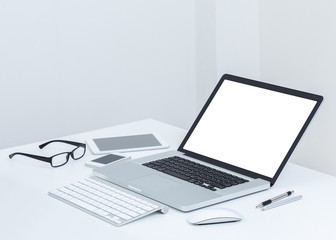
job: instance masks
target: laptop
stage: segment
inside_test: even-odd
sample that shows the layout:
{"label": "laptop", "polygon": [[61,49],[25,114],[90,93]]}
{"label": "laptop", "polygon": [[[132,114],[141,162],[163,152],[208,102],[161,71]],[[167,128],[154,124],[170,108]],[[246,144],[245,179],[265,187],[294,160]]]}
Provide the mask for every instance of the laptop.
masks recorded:
{"label": "laptop", "polygon": [[124,161],[112,164],[93,170],[93,175],[145,196],[163,203],[181,211],[190,211],[264,190],[270,188],[276,181],[323,100],[322,96],[231,75],[225,74],[218,83],[177,150],[173,150],[141,158]]}

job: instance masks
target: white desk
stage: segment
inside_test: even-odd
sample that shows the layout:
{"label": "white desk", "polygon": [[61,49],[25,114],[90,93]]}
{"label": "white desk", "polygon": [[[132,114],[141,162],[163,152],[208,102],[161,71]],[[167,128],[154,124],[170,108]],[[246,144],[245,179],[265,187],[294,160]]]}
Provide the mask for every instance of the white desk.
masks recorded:
{"label": "white desk", "polygon": [[[48,196],[46,192],[91,175],[91,169],[84,167],[84,162],[95,158],[88,149],[86,156],[78,161],[69,160],[68,164],[56,169],[45,163],[21,157],[10,160],[7,155],[18,150],[47,156],[55,153],[55,149],[40,151],[37,143],[0,150],[0,239],[82,239],[184,239],[329,239],[333,238],[336,212],[336,178],[328,175],[289,163],[285,168],[273,188],[269,190],[238,199],[219,204],[215,207],[225,207],[234,209],[244,216],[243,220],[235,223],[199,226],[193,226],[185,221],[189,213],[183,213],[171,208],[167,214],[154,214],[119,228],[113,226],[86,213]],[[176,149],[187,131],[153,120],[146,120],[66,137],[70,140],[83,141],[92,137],[102,137],[112,135],[123,135],[154,131],[159,133],[168,143],[171,147]],[[258,203],[279,194],[292,189],[298,194],[303,194],[303,199],[296,202],[263,212],[254,208]],[[161,150],[132,153],[133,158],[162,151]]]}

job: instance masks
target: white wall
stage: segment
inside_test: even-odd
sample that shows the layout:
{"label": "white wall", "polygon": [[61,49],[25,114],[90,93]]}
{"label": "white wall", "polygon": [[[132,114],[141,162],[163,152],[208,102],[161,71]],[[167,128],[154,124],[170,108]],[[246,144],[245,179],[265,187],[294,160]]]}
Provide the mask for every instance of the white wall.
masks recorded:
{"label": "white wall", "polygon": [[195,0],[195,58],[196,64],[195,69],[196,91],[196,101],[197,113],[201,109],[206,101],[209,97],[217,81],[216,62],[216,0]]}
{"label": "white wall", "polygon": [[259,28],[259,0],[216,0],[216,36],[217,70],[217,81],[225,73],[246,77],[254,79],[258,79],[260,75],[260,63]]}
{"label": "white wall", "polygon": [[331,174],[336,175],[336,150],[335,146],[336,126],[336,93],[336,17],[336,1],[330,0],[323,0],[319,1],[311,0],[286,0],[278,1],[260,0],[260,8],[261,76],[262,80],[323,95],[324,101],[291,158],[291,161]]}
{"label": "white wall", "polygon": [[195,8],[193,0],[63,0],[56,1],[47,0],[0,0],[0,106],[1,112],[0,137],[0,148],[63,136],[68,134],[105,127],[124,122],[147,118],[155,118],[182,127],[187,128],[195,116],[196,87],[194,82],[195,76]]}
{"label": "white wall", "polygon": [[259,22],[259,0],[195,0],[196,32],[196,79],[197,111],[202,107],[212,91],[217,82],[224,73],[228,73],[258,79],[260,74]]}

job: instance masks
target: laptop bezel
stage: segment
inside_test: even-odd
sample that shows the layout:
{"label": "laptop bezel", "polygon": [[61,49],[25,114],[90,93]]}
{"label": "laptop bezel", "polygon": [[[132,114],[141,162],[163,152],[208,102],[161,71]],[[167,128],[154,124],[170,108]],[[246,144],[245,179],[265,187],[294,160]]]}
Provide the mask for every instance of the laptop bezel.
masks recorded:
{"label": "laptop bezel", "polygon": [[[240,77],[228,74],[224,74],[218,83],[208,99],[180,145],[178,151],[182,152],[186,155],[216,166],[227,169],[234,172],[256,179],[256,178],[260,178],[270,182],[271,186],[275,183],[281,172],[288,161],[295,148],[300,140],[312,119],[321,104],[323,100],[322,96],[301,91],[258,81]],[[290,148],[286,155],[275,174],[272,178],[267,176],[263,175],[241,168],[235,166],[200,154],[184,149],[184,147],[188,140],[194,130],[213,99],[218,91],[222,84],[226,80],[228,80],[257,87],[277,92],[283,93],[316,101],[316,103],[313,109]]]}

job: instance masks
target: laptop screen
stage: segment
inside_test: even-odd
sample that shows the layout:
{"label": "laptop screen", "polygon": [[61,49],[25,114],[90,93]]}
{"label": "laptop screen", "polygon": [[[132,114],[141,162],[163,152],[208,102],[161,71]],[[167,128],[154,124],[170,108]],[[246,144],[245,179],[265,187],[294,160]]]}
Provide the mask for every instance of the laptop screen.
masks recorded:
{"label": "laptop screen", "polygon": [[284,160],[288,160],[289,156],[286,158],[292,146],[294,151],[294,143],[300,134],[302,135],[308,118],[310,117],[318,102],[318,99],[303,97],[301,93],[295,94],[296,90],[290,90],[266,84],[264,88],[262,83],[253,81],[252,82],[238,81],[227,79],[222,79],[196,121],[182,144],[184,150],[222,162],[255,173],[271,178],[274,177]]}

